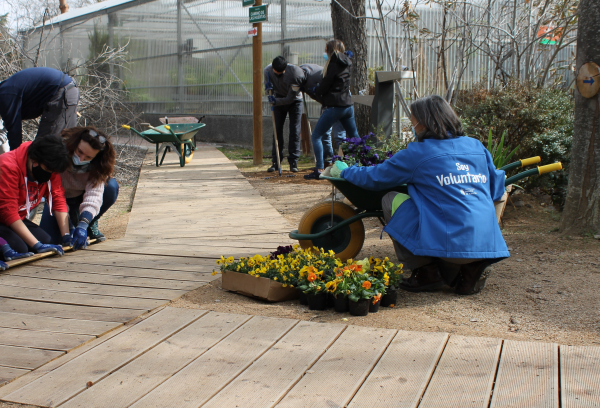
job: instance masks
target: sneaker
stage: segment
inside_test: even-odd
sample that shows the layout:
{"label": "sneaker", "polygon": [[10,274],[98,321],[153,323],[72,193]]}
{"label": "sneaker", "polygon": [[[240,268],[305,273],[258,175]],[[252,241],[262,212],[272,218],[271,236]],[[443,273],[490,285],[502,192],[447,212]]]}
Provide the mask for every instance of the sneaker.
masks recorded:
{"label": "sneaker", "polygon": [[273,172],[278,170],[278,167],[276,163],[273,163],[271,167],[266,171],[271,172]]}
{"label": "sneaker", "polygon": [[306,175],[304,175],[304,178],[308,180],[319,180],[319,175],[320,177],[321,172],[316,169],[313,172]]}
{"label": "sneaker", "polygon": [[294,160],[293,160],[289,162],[290,166],[290,171],[295,173],[299,171],[297,166],[297,162]]}
{"label": "sneaker", "polygon": [[486,279],[492,271],[492,267],[488,260],[483,260],[464,265],[461,266],[459,280],[455,290],[455,293],[459,295],[472,295],[481,291],[485,286]]}
{"label": "sneaker", "polygon": [[90,240],[95,239],[101,242],[105,241],[106,237],[98,230],[98,222],[99,221],[95,220],[88,226],[87,233],[88,231],[88,237]]}

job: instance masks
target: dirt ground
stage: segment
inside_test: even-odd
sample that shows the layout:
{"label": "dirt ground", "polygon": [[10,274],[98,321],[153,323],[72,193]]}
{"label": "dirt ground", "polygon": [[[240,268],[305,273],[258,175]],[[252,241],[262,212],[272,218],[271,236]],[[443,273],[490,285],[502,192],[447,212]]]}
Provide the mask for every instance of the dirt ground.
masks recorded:
{"label": "dirt ground", "polygon": [[[496,265],[482,293],[471,296],[457,296],[450,290],[417,294],[402,292],[395,308],[380,308],[379,313],[361,317],[335,313],[333,310],[313,311],[295,301],[270,304],[221,290],[221,279],[194,291],[173,302],[173,307],[198,308],[224,312],[291,318],[321,322],[343,322],[357,325],[419,331],[440,331],[471,336],[486,336],[520,340],[551,342],[570,345],[600,345],[600,303],[597,291],[600,286],[600,241],[591,237],[575,237],[563,236],[558,233],[560,214],[551,204],[550,196],[516,193],[507,208],[503,220],[503,233],[512,256]],[[302,177],[308,170],[294,175],[284,170],[282,178],[273,177],[273,173],[250,171],[244,173],[254,187],[296,228],[303,213],[313,205],[321,201],[330,199],[331,185],[325,181],[307,181]],[[378,220],[365,219],[366,241],[358,258],[370,256],[396,258],[391,241],[385,233],[380,241],[381,227]]]}

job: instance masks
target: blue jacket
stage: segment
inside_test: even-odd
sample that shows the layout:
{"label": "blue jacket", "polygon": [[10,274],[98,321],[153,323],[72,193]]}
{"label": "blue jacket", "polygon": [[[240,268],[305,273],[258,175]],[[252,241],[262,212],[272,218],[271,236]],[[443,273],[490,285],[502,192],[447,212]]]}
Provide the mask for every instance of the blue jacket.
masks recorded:
{"label": "blue jacket", "polygon": [[20,71],[0,83],[0,115],[4,121],[4,125],[7,130],[9,143],[11,150],[18,148],[22,141],[22,120],[33,119],[42,115],[45,104],[55,95],[59,88],[68,85],[72,80],[69,76],[56,69],[44,67],[34,67]]}
{"label": "blue jacket", "polygon": [[384,229],[390,236],[414,254],[444,258],[478,258],[485,259],[504,258],[510,256],[498,224],[493,202],[499,200],[504,192],[504,171],[496,170],[489,151],[477,140],[467,136],[444,140],[428,139],[418,143],[410,143],[406,150],[402,150],[383,163],[372,167],[351,167],[344,170],[341,176],[350,182],[369,190],[377,191],[408,183],[409,199],[400,206]]}

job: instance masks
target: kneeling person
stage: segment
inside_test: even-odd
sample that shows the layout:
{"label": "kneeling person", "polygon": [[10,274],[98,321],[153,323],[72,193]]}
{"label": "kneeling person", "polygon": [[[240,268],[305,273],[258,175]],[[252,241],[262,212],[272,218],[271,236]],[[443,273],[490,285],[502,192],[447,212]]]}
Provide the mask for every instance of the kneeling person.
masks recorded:
{"label": "kneeling person", "polygon": [[[93,127],[76,127],[65,129],[62,133],[72,165],[67,171],[61,174],[62,183],[65,190],[66,201],[69,208],[70,222],[76,227],[73,233],[73,249],[78,249],[86,246],[87,238],[104,241],[106,237],[98,231],[98,220],[116,201],[119,191],[119,187],[116,181],[110,177],[114,170],[116,153],[108,136]],[[49,210],[45,207],[40,225],[50,235],[53,243],[60,243],[62,239],[60,229],[55,219],[50,216]]]}
{"label": "kneeling person", "polygon": [[27,219],[31,209],[36,207],[45,196],[49,214],[53,213],[57,227],[62,235],[69,236],[68,214],[60,174],[70,167],[70,159],[66,148],[61,139],[52,136],[48,136],[24,143],[18,148],[0,156],[0,237],[6,240],[10,247],[19,253],[27,253],[31,249],[35,254],[52,251],[62,256],[63,250],[60,245],[52,245],[50,237],[42,228]]}

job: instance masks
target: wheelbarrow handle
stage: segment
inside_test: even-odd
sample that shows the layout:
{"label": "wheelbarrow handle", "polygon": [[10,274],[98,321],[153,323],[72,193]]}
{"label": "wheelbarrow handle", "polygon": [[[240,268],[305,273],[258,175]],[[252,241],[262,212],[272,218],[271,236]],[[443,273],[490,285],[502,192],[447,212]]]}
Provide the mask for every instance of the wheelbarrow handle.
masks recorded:
{"label": "wheelbarrow handle", "polygon": [[125,124],[121,126],[125,129],[130,130],[137,134],[137,135],[141,137],[145,140],[153,144],[155,144],[155,142],[150,139],[143,134],[138,131],[130,126]]}
{"label": "wheelbarrow handle", "polygon": [[517,181],[533,175],[539,175],[563,169],[561,162],[551,164],[537,167],[538,168],[528,170],[510,177],[505,180],[505,186],[515,183]]}
{"label": "wheelbarrow handle", "polygon": [[533,157],[524,159],[508,164],[504,166],[499,169],[500,170],[508,171],[513,169],[527,166],[541,162],[541,158],[540,156],[537,156]]}

